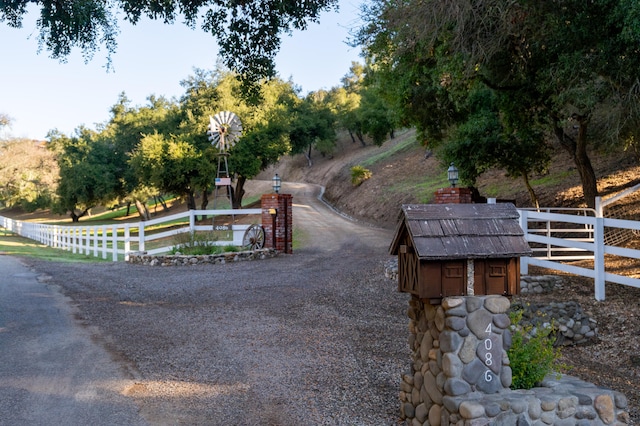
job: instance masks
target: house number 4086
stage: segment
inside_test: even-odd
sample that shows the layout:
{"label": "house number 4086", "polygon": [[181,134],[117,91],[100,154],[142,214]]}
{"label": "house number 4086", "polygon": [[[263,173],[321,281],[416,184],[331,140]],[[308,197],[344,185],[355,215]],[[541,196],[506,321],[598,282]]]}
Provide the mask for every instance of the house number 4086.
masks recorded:
{"label": "house number 4086", "polygon": [[[493,363],[493,358],[491,350],[492,350],[493,346],[492,340],[488,337],[492,334],[492,325],[493,324],[489,323],[485,330],[488,336],[484,341],[484,349],[486,350],[484,362],[487,367],[490,367]],[[493,380],[493,376],[488,368],[484,374],[484,378],[486,382],[490,382]]]}

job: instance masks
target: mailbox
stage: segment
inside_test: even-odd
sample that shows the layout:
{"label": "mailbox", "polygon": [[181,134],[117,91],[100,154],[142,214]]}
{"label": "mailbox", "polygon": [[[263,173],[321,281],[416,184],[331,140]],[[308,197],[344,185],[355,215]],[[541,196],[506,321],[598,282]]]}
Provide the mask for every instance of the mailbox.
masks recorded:
{"label": "mailbox", "polygon": [[519,223],[519,214],[513,204],[414,204],[402,206],[395,234],[389,249],[390,254],[398,256],[398,291],[410,293],[437,305],[443,297],[493,294],[511,296],[520,293],[520,256],[531,256],[531,251]]}

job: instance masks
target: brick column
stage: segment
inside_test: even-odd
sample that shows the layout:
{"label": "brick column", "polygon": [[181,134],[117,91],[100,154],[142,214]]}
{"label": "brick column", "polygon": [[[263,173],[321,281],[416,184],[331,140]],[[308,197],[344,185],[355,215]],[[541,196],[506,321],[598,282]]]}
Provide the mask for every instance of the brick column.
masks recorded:
{"label": "brick column", "polygon": [[264,194],[261,199],[262,217],[262,224],[265,234],[265,248],[275,248],[277,251],[289,254],[292,253],[292,194],[280,194],[272,193],[270,194]]}
{"label": "brick column", "polygon": [[471,189],[467,188],[453,187],[448,188],[442,188],[436,191],[435,204],[457,204],[472,203],[472,194]]}

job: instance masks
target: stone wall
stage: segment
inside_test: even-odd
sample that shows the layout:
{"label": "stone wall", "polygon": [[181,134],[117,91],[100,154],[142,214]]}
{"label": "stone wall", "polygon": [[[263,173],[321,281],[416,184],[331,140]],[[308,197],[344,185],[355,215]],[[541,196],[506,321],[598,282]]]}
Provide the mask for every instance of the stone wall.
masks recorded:
{"label": "stone wall", "polygon": [[[521,326],[547,326],[552,322],[556,329],[556,345],[586,344],[597,340],[598,336],[597,321],[586,314],[577,302],[571,301],[567,302],[555,302],[547,305],[539,304],[517,304],[511,309],[523,309],[524,313],[521,322]],[[547,293],[557,290],[562,290],[563,280],[562,276],[552,275],[528,276],[521,276],[521,295]],[[385,276],[397,282],[398,276],[398,268],[397,257],[385,264]]]}
{"label": "stone wall", "polygon": [[278,255],[278,251],[272,248],[266,248],[253,251],[231,252],[213,255],[150,255],[142,253],[133,253],[129,255],[128,263],[152,266],[169,266],[186,265],[209,264],[223,264],[233,262],[257,260],[261,260],[274,257]]}
{"label": "stone wall", "polygon": [[415,426],[538,425],[588,425],[627,424],[628,418],[626,398],[620,393],[600,388],[567,375],[558,380],[553,377],[544,381],[540,387],[529,390],[510,390],[511,372],[507,351],[511,344],[510,322],[507,313],[511,301],[501,296],[473,296],[445,298],[440,306],[428,305],[412,295],[408,308],[411,357],[410,372],[402,376],[400,396],[400,413],[406,424]]}

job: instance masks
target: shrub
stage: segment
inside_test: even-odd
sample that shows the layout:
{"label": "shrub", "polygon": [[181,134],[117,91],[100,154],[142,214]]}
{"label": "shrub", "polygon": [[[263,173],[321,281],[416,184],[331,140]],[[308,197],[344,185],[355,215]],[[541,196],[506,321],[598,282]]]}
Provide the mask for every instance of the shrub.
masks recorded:
{"label": "shrub", "polygon": [[230,244],[223,247],[222,251],[226,253],[229,252],[238,252],[239,250],[239,248],[237,246]]}
{"label": "shrub", "polygon": [[180,253],[190,255],[203,255],[218,254],[222,252],[222,248],[213,243],[218,239],[212,232],[204,233],[198,233],[193,232],[189,233],[178,234],[174,238],[174,245],[171,251],[172,254]]}
{"label": "shrub", "polygon": [[524,310],[514,310],[510,314],[512,333],[512,344],[508,352],[512,374],[512,389],[530,389],[537,385],[548,374],[554,371],[554,366],[561,366],[556,364],[560,357],[560,351],[553,346],[554,341],[553,336],[554,327],[553,323],[544,323],[537,326],[520,324]]}
{"label": "shrub", "polygon": [[351,179],[353,186],[357,186],[361,185],[364,181],[372,177],[372,172],[360,165],[351,167]]}

